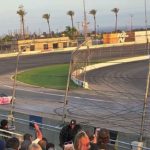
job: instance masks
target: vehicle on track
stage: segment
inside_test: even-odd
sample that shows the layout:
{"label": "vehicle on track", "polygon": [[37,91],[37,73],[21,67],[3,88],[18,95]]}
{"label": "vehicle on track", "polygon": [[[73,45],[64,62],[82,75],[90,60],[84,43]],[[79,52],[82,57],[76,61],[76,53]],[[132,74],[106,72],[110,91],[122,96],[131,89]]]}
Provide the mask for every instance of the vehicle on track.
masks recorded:
{"label": "vehicle on track", "polygon": [[11,104],[12,102],[12,96],[7,96],[6,94],[2,93],[0,95],[0,105]]}

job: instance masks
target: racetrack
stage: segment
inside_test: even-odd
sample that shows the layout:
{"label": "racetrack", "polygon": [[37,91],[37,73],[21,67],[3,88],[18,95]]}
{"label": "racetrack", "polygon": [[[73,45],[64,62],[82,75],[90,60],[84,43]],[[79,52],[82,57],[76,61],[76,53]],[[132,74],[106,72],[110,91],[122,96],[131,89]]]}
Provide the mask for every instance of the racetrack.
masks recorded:
{"label": "racetrack", "polygon": [[[71,60],[70,59],[71,52],[63,52],[59,53],[50,53],[40,54],[24,56],[20,55],[19,64],[19,71],[27,69],[36,67],[49,65],[52,64],[56,64],[67,63]],[[14,72],[15,71],[16,63],[16,57],[11,57],[7,58],[0,58],[0,75],[1,75]]]}
{"label": "racetrack", "polygon": [[141,61],[137,62],[129,63],[124,64],[116,65],[110,67],[102,68],[98,69],[93,71],[87,72],[86,76],[86,80],[89,84],[90,89],[94,91],[99,95],[104,95],[111,98],[113,97],[120,98],[125,97],[128,99],[143,99],[145,92],[147,75],[148,71],[148,61]]}
{"label": "racetrack", "polygon": [[[146,60],[141,62],[137,62],[125,64],[103,68],[87,73],[86,79],[89,81],[91,90],[89,91],[84,90],[74,91],[70,91],[68,96],[67,117],[68,119],[74,118],[89,125],[104,127],[124,132],[133,132],[138,134],[139,132],[143,103],[145,85],[147,70],[148,66]],[[60,119],[62,115],[63,107],[64,95],[64,91],[58,91],[46,89],[35,87],[31,87],[27,85],[24,85],[17,83],[16,96],[15,111],[26,113],[30,113],[48,117],[55,117],[56,119]],[[70,53],[64,54],[47,54],[27,57],[27,56],[20,58],[20,70],[34,67],[47,65],[51,63],[60,63],[69,61]],[[11,94],[12,90],[12,81],[10,80],[10,76],[14,70],[15,66],[15,58],[9,58],[7,59],[0,59],[0,68],[3,68],[0,72],[0,90],[9,94]],[[0,109],[9,109],[11,106],[1,106]],[[145,131],[149,134],[149,129]]]}

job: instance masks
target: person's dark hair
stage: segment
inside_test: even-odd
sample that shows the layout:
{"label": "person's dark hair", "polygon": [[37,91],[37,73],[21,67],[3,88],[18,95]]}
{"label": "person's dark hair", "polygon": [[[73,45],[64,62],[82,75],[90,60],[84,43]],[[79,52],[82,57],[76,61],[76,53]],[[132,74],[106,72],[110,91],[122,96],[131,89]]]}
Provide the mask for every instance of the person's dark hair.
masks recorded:
{"label": "person's dark hair", "polygon": [[18,149],[19,145],[19,140],[15,137],[11,137],[13,138],[8,139],[6,143],[6,148],[12,148],[16,150]]}
{"label": "person's dark hair", "polygon": [[33,136],[30,134],[26,133],[25,135],[24,133],[23,139],[26,140],[31,140],[29,139]]}
{"label": "person's dark hair", "polygon": [[44,140],[46,143],[47,145],[48,141],[47,138],[43,137],[42,140]]}
{"label": "person's dark hair", "polygon": [[46,148],[46,144],[47,144],[45,140],[41,140],[37,143],[41,146],[42,150],[45,150]]}
{"label": "person's dark hair", "polygon": [[20,150],[28,150],[29,146],[32,142],[30,140],[26,140],[21,143],[21,147]]}
{"label": "person's dark hair", "polygon": [[53,143],[47,143],[46,148],[46,150],[50,149],[48,148],[53,148],[54,150],[55,146]]}
{"label": "person's dark hair", "polygon": [[1,122],[1,128],[4,128],[7,124],[8,126],[8,121],[5,119],[4,118]]}
{"label": "person's dark hair", "polygon": [[110,134],[108,129],[103,128],[98,132],[97,139],[97,144],[101,144],[102,143],[107,144],[108,143],[110,138]]}

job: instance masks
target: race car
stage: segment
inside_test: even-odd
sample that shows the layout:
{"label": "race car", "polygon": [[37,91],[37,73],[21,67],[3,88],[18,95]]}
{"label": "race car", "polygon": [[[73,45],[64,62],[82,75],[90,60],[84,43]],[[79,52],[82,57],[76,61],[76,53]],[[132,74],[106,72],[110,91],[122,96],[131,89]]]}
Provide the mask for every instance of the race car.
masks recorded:
{"label": "race car", "polygon": [[9,104],[13,103],[12,102],[12,96],[7,96],[7,95],[2,93],[1,95],[0,93],[0,105]]}

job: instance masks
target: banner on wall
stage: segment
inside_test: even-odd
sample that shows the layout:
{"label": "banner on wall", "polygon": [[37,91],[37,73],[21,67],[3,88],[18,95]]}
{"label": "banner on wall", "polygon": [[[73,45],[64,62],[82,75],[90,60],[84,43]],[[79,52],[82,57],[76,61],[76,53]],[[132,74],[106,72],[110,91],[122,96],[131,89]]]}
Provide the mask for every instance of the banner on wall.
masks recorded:
{"label": "banner on wall", "polygon": [[103,34],[103,43],[106,44],[113,44],[118,43],[131,42],[135,41],[135,33],[133,32],[128,32],[122,31],[121,33],[117,33]]}

